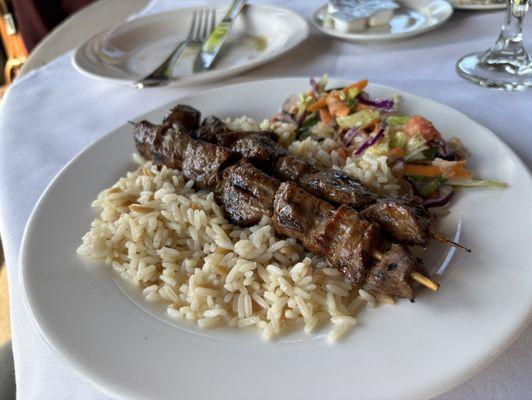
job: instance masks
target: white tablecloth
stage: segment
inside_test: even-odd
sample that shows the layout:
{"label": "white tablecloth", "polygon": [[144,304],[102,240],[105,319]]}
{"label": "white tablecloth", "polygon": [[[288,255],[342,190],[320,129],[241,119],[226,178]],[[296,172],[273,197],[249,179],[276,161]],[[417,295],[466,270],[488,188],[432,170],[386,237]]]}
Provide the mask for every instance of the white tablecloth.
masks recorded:
{"label": "white tablecloth", "polygon": [[[57,172],[75,155],[91,143],[114,128],[144,112],[202,88],[179,89],[171,87],[141,91],[92,80],[79,75],[70,64],[71,53],[17,81],[9,91],[2,105],[0,116],[0,230],[4,244],[9,275],[13,340],[18,398],[23,400],[98,399],[106,398],[82,378],[78,376],[45,344],[32,327],[22,303],[18,274],[18,254],[24,227],[31,211],[40,195]],[[437,100],[465,113],[491,129],[515,150],[530,168],[532,164],[532,93],[506,93],[479,88],[463,81],[455,73],[455,62],[463,54],[488,47],[494,41],[503,18],[503,13],[475,13],[457,12],[448,23],[434,32],[406,41],[383,44],[354,44],[327,37],[313,29],[310,39],[290,54],[270,64],[220,84],[282,76],[319,76],[325,72],[335,77],[352,79],[367,78],[374,82],[389,85]],[[530,326],[516,343],[477,376],[438,398],[440,399],[505,399],[522,400],[532,398],[532,329]],[[270,2],[296,11],[308,18],[321,1],[276,0]],[[153,3],[150,12],[193,3],[160,0]]]}

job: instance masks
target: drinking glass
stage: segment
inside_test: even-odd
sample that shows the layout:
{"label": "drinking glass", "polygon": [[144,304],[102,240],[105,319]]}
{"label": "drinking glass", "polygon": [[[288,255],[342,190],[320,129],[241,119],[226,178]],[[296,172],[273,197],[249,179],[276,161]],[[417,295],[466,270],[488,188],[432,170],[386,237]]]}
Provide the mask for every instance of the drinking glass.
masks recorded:
{"label": "drinking glass", "polygon": [[507,0],[507,8],[504,22],[499,37],[493,46],[486,51],[467,55],[460,59],[456,66],[458,74],[465,79],[484,87],[511,90],[521,90],[532,87],[532,60],[523,46],[522,39],[523,22],[525,15],[532,0]]}

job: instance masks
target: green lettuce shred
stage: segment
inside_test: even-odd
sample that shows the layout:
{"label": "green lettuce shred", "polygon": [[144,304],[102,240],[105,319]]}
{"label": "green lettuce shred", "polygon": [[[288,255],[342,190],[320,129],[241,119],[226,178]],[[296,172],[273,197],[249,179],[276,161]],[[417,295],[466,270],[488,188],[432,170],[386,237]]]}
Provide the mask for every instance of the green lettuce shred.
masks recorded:
{"label": "green lettuce shred", "polygon": [[390,148],[405,148],[406,145],[408,140],[408,136],[403,132],[399,131],[394,133],[390,135],[390,139],[389,142]]}
{"label": "green lettuce shred", "polygon": [[405,124],[409,121],[411,117],[407,116],[394,115],[387,117],[387,122],[389,126],[401,126]]}
{"label": "green lettuce shred", "polygon": [[350,115],[343,117],[337,117],[336,120],[339,126],[344,129],[357,128],[365,126],[370,124],[371,122],[380,117],[380,112],[375,110],[362,110]]}

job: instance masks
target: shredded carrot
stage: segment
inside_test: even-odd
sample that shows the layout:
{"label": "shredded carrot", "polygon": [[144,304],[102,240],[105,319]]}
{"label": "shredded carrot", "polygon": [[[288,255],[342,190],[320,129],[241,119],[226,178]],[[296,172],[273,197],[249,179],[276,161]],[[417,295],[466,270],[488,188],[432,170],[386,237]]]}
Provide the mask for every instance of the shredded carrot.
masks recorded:
{"label": "shredded carrot", "polygon": [[347,116],[349,113],[349,108],[345,102],[339,99],[337,93],[333,92],[326,98],[326,103],[329,109],[329,113],[333,116]]}
{"label": "shredded carrot", "polygon": [[328,109],[331,115],[336,115],[336,111],[343,106],[342,105],[340,102],[336,102],[338,103],[333,103],[328,106]]}
{"label": "shredded carrot", "polygon": [[446,178],[463,179],[470,179],[472,175],[464,166],[463,163],[454,165],[448,168],[443,168],[438,166],[432,165],[426,165],[406,163],[404,171],[404,174],[408,176],[413,176],[436,177],[441,176]]}
{"label": "shredded carrot", "polygon": [[361,91],[367,86],[369,80],[365,79],[358,82],[353,83],[344,88],[343,91],[346,95],[349,91],[349,90],[355,88]]}
{"label": "shredded carrot", "polygon": [[309,106],[307,107],[307,111],[312,112],[314,112],[326,106],[327,104],[327,98],[321,98]]}
{"label": "shredded carrot", "polygon": [[320,110],[319,108],[319,113],[320,119],[323,123],[328,124],[332,121],[332,117],[327,108],[321,108]]}
{"label": "shredded carrot", "polygon": [[389,157],[396,157],[401,158],[399,157],[404,157],[406,153],[404,149],[399,147],[395,147],[397,148],[390,149],[387,153],[386,156]]}
{"label": "shredded carrot", "polygon": [[435,177],[442,176],[442,170],[439,166],[426,165],[406,163],[404,170],[404,175],[411,176],[416,176]]}
{"label": "shredded carrot", "polygon": [[448,178],[463,179],[471,179],[472,177],[471,173],[462,165],[456,165],[448,171],[444,171],[444,175]]}

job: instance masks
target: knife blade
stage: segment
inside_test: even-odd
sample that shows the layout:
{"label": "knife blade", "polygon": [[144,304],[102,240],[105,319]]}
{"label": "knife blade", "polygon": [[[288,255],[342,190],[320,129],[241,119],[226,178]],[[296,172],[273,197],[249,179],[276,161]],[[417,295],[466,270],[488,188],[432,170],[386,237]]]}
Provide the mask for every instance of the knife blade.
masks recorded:
{"label": "knife blade", "polygon": [[246,2],[246,0],[234,0],[226,15],[202,46],[194,62],[194,72],[199,72],[207,70],[211,68],[225,41],[229,35],[231,29],[239,14]]}

